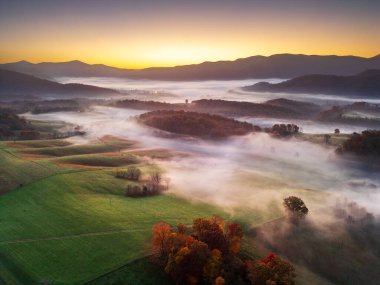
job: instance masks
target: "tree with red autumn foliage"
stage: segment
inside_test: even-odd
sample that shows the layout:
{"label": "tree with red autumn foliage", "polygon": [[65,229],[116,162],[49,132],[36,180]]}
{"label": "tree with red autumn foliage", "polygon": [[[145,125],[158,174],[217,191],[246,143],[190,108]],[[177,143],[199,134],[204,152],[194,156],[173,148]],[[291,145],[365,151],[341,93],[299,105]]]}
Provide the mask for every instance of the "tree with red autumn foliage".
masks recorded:
{"label": "tree with red autumn foliage", "polygon": [[229,243],[229,251],[235,254],[237,254],[240,250],[241,241],[243,236],[243,231],[241,227],[237,224],[235,223],[228,226],[228,230],[227,235]]}
{"label": "tree with red autumn foliage", "polygon": [[251,284],[258,285],[265,285],[269,284],[282,285],[294,285],[296,276],[294,267],[288,262],[282,259],[278,256],[272,253],[271,252],[268,256],[256,262],[250,261],[246,261],[247,273],[247,277]]}
{"label": "tree with red autumn foliage", "polygon": [[190,245],[181,247],[179,250],[172,250],[169,256],[168,262],[165,268],[165,271],[170,274],[173,280],[178,284],[196,284],[202,279],[203,273],[203,268],[209,257],[210,253],[208,246],[204,243],[200,241],[193,239]]}
{"label": "tree with red autumn foliage", "polygon": [[182,224],[177,224],[177,232],[173,231],[169,224],[161,223],[153,226],[153,234],[152,245],[156,256],[160,257],[161,262],[164,261],[164,269],[171,277],[176,284],[192,285],[201,284],[219,285],[235,283],[244,284],[248,281],[252,284],[259,284],[293,285],[295,276],[294,269],[288,262],[284,261],[274,254],[269,255],[265,258],[256,262],[252,261],[243,262],[238,255],[243,235],[243,230],[238,224],[234,223],[226,226],[223,219],[218,216],[214,216],[208,219],[204,218],[193,219],[192,234],[186,234],[187,230],[186,226]]}
{"label": "tree with red autumn foliage", "polygon": [[152,228],[152,246],[153,250],[158,257],[161,258],[166,255],[168,254],[170,248],[169,243],[169,239],[173,232],[172,228],[168,224],[161,222],[162,223],[155,224]]}
{"label": "tree with red autumn foliage", "polygon": [[217,249],[224,253],[228,252],[228,242],[226,237],[223,231],[222,223],[219,223],[215,216],[210,219],[200,218],[193,220],[193,233],[196,238],[204,242],[209,246],[210,250]]}

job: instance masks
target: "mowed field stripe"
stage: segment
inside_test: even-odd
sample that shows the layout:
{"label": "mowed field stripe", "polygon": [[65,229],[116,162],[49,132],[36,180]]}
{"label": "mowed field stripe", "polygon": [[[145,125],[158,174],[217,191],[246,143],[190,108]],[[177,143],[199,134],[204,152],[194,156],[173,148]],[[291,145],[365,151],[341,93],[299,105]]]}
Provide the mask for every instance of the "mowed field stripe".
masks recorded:
{"label": "mowed field stripe", "polygon": [[7,244],[11,244],[26,243],[43,241],[56,240],[70,239],[74,238],[87,237],[96,236],[109,235],[121,233],[136,232],[141,232],[150,231],[153,229],[149,228],[137,228],[133,229],[129,229],[119,230],[109,231],[99,232],[87,233],[68,235],[59,236],[42,238],[30,239],[22,239],[12,240],[0,241],[0,245]]}

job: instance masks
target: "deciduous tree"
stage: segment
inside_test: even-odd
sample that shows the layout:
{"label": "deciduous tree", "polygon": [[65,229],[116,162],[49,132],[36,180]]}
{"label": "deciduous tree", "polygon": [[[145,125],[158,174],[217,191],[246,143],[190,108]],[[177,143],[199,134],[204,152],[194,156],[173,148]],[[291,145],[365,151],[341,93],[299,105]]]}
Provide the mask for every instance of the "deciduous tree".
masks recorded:
{"label": "deciduous tree", "polygon": [[283,202],[283,204],[285,208],[288,212],[290,216],[290,218],[294,219],[303,218],[307,215],[309,211],[305,204],[303,200],[298,197],[294,196],[290,196],[286,198],[285,198]]}

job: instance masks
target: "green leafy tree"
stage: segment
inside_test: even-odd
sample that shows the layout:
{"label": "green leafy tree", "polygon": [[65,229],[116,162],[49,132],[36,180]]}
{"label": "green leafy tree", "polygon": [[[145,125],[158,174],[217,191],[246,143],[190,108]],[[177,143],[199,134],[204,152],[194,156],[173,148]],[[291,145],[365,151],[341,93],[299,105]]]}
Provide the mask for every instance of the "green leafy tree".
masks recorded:
{"label": "green leafy tree", "polygon": [[300,219],[298,218],[303,218],[307,215],[309,211],[305,204],[303,200],[298,197],[294,196],[290,196],[286,198],[285,198],[283,202],[283,204],[285,208],[289,214],[291,218]]}

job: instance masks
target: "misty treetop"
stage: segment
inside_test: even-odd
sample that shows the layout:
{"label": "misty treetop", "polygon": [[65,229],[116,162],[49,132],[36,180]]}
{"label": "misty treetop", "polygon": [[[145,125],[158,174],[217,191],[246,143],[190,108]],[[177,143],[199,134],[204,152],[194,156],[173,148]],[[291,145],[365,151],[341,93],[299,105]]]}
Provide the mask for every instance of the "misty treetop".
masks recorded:
{"label": "misty treetop", "polygon": [[297,221],[297,219],[302,218],[303,218],[307,215],[309,211],[304,202],[301,198],[294,196],[290,196],[286,198],[285,198],[283,202],[283,204],[288,213],[290,218],[293,220]]}

